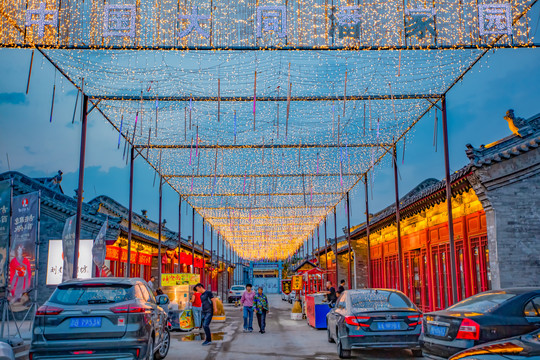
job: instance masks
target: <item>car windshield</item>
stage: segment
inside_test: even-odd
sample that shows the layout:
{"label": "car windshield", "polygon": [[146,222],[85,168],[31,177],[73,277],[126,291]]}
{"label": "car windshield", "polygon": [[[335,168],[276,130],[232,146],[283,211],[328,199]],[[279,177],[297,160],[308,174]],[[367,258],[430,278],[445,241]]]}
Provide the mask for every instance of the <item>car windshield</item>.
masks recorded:
{"label": "car windshield", "polygon": [[232,289],[234,291],[239,291],[244,290],[246,289],[242,286],[233,286]]}
{"label": "car windshield", "polygon": [[66,285],[58,287],[51,297],[50,301],[58,304],[69,305],[109,304],[112,303],[116,303],[134,299],[134,290],[132,285],[121,286],[117,285],[103,285],[87,284],[90,286],[82,286],[77,284],[72,286]]}
{"label": "car windshield", "polygon": [[375,311],[395,309],[415,309],[415,306],[407,297],[400,293],[391,291],[379,290],[359,290],[361,291],[356,291],[350,294],[350,302],[352,311],[357,312]]}
{"label": "car windshield", "polygon": [[448,308],[448,310],[457,311],[462,311],[477,312],[481,313],[493,311],[503,303],[512,298],[516,296],[516,294],[509,293],[500,291],[500,292],[483,293],[475,295],[459,302],[452,306]]}

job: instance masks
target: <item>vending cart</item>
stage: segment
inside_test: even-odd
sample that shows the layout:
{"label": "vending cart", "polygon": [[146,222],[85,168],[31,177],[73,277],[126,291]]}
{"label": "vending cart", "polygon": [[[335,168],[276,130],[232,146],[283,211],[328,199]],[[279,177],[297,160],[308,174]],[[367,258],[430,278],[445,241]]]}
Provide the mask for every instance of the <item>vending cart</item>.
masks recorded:
{"label": "vending cart", "polygon": [[190,302],[193,292],[192,288],[199,282],[199,274],[182,274],[162,274],[161,289],[170,299],[169,310],[169,320],[171,324],[171,328],[174,330],[190,331],[194,328],[194,324]]}

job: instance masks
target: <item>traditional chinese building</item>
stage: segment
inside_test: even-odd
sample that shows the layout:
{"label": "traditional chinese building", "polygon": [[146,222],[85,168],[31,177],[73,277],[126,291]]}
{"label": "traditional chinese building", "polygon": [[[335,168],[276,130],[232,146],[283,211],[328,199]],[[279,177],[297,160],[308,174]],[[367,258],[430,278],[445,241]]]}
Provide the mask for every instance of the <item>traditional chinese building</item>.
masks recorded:
{"label": "traditional chinese building", "polygon": [[[47,285],[48,271],[60,275],[63,269],[61,265],[48,266],[50,240],[61,240],[65,223],[68,218],[76,214],[77,199],[63,193],[61,186],[61,172],[53,178],[31,178],[15,171],[0,173],[0,180],[11,179],[13,184],[13,196],[40,191],[39,245],[37,252],[37,280],[31,287],[37,290],[39,304],[46,301],[57,285]],[[178,251],[178,233],[171,231],[162,225],[162,258],[158,260],[158,224],[145,216],[133,213],[133,220],[130,276],[143,278],[149,280],[150,276],[158,274],[158,263],[161,263],[162,273],[190,272],[192,264],[192,245],[189,239],[182,238],[180,253]],[[106,264],[115,276],[125,276],[127,257],[128,209],[108,196],[100,196],[88,202],[83,202],[82,207],[81,239],[95,239],[104,222],[108,219]],[[203,274],[201,281],[212,285],[212,289],[217,292],[229,286],[235,266],[224,261],[223,257],[213,256],[211,263],[209,251],[202,252],[201,246],[196,243],[194,273]],[[86,266],[78,271],[84,273],[91,272],[95,270]],[[178,268],[178,257],[180,257],[180,268]]]}

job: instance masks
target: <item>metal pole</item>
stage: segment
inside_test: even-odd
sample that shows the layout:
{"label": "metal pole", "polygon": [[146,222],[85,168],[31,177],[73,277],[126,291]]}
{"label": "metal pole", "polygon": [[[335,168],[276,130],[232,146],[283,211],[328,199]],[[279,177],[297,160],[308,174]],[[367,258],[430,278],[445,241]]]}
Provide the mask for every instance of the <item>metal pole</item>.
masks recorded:
{"label": "metal pole", "polygon": [[398,182],[397,161],[397,153],[396,146],[394,143],[393,152],[393,161],[395,189],[396,219],[397,238],[398,246],[398,263],[399,285],[399,290],[404,291],[403,263],[403,259],[401,239],[400,226],[400,215],[399,192]]}
{"label": "metal pole", "polygon": [[349,192],[347,192],[346,195],[347,217],[347,227],[348,249],[348,285],[351,290],[357,286],[353,287],[352,282],[351,271],[352,273],[351,267],[352,269],[351,248],[350,226],[350,209]]}
{"label": "metal pole", "polygon": [[217,235],[216,246],[216,260],[217,270],[218,270],[216,274],[217,277],[216,282],[216,292],[219,296],[219,288],[220,288],[219,284],[220,280],[219,273],[220,268],[219,263],[219,253],[220,255],[219,246],[219,242],[220,234],[219,231]]}
{"label": "metal pole", "polygon": [[[158,265],[159,263],[158,270],[158,287],[161,288],[161,283],[162,265],[163,267],[162,260],[162,239],[161,241],[162,235],[162,186],[163,182],[163,180],[160,174],[159,181],[159,204],[158,227]],[[131,263],[128,263],[128,268],[130,268]]]}
{"label": "metal pole", "polygon": [[447,122],[446,97],[443,97],[442,102],[442,122],[444,142],[445,171],[446,185],[446,197],[448,217],[449,240],[450,252],[450,259],[451,263],[450,265],[452,288],[452,295],[453,303],[457,303],[457,281],[456,262],[453,224],[452,205],[452,196],[450,172],[449,157],[449,150],[448,137]]}
{"label": "metal pole", "polygon": [[[129,265],[131,258],[131,248],[132,232],[133,210],[133,189],[134,167],[134,157],[135,159],[134,147],[131,147],[130,156],[130,168],[129,191],[129,198],[128,221],[128,250],[127,257],[128,265],[127,270],[124,275],[125,277],[129,277]],[[158,259],[158,267],[160,261]]]}
{"label": "metal pole", "polygon": [[314,239],[314,232],[311,237],[312,249],[312,257],[315,258],[315,254]]}
{"label": "metal pole", "polygon": [[[225,261],[224,263],[225,257],[225,247],[224,249],[225,242],[223,238],[222,239],[222,263],[225,271]],[[222,271],[221,283],[222,301],[224,301],[224,274]]]}
{"label": "metal pole", "polygon": [[320,253],[320,222],[317,227],[317,235],[318,239],[317,243],[318,247],[318,266],[321,267],[320,256],[321,256]]}
{"label": "metal pole", "polygon": [[339,282],[338,275],[339,275],[339,271],[338,266],[339,268],[338,259],[338,249],[337,230],[337,207],[335,207],[334,210],[334,223],[335,243],[335,255],[336,265],[335,269],[336,279],[336,287]]}
{"label": "metal pole", "polygon": [[[212,270],[211,274],[215,273],[214,272],[213,257],[213,228],[211,225],[210,238],[210,267]],[[211,275],[210,280],[211,285],[213,283],[213,279]]]}
{"label": "metal pole", "polygon": [[372,278],[371,265],[370,242],[370,220],[369,211],[368,188],[368,175],[366,172],[365,181],[365,197],[366,219],[366,228],[367,248],[367,252],[368,274],[368,287],[372,287]]}
{"label": "metal pole", "polygon": [[179,214],[178,237],[178,269],[177,273],[181,273],[181,264],[180,260],[181,250],[181,218],[182,220],[181,212],[182,198],[183,197],[179,196]]}
{"label": "metal pole", "polygon": [[327,227],[327,218],[325,218],[324,223],[324,228],[325,246],[325,257],[326,277],[328,281],[328,246]]}
{"label": "metal pole", "polygon": [[75,280],[77,278],[79,246],[80,242],[80,238],[82,214],[83,188],[84,177],[85,157],[86,143],[87,121],[88,97],[85,93],[83,97],[81,133],[80,152],[79,175],[77,196],[77,207],[76,222],[75,233],[74,256],[73,271],[72,276]]}
{"label": "metal pole", "polygon": [[191,272],[192,274],[195,273],[195,229],[195,208],[192,208],[192,261]]}
{"label": "metal pole", "polygon": [[204,225],[205,221],[203,217],[202,219],[202,250],[203,262],[203,266],[201,269],[201,277],[203,285],[205,285],[205,289],[206,288],[205,273],[204,268],[206,263],[205,256],[205,232]]}

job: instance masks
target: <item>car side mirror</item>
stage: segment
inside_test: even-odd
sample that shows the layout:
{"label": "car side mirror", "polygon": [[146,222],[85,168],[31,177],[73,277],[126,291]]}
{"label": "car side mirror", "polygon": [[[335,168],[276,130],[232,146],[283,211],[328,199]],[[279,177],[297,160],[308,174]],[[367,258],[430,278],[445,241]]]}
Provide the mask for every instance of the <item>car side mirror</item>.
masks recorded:
{"label": "car side mirror", "polygon": [[167,295],[158,295],[157,297],[157,301],[158,305],[165,305],[169,304],[170,300]]}

